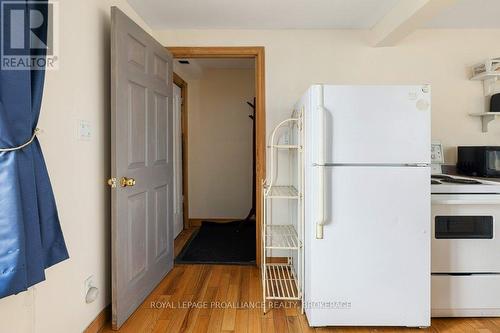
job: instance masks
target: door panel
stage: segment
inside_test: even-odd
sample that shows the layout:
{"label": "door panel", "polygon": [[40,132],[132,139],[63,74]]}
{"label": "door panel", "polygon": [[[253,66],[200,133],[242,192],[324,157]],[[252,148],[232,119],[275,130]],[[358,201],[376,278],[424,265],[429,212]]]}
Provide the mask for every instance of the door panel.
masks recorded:
{"label": "door panel", "polygon": [[146,72],[146,51],[147,49],[145,45],[131,35],[127,35],[127,41],[128,59],[127,57],[128,62],[137,66],[142,72]]}
{"label": "door panel", "polygon": [[[113,328],[119,328],[163,278],[173,266],[173,234],[172,189],[173,185],[172,144],[172,57],[163,47],[114,6],[111,11],[112,23],[111,71],[112,75],[112,122],[111,126],[112,148],[112,175],[117,178],[117,187],[112,190],[112,302]],[[136,182],[125,187],[120,184],[121,177],[133,178]]]}
{"label": "door panel", "polygon": [[163,164],[167,164],[167,147],[169,143],[167,134],[168,124],[168,97],[155,92],[154,96],[155,102],[154,101],[155,134],[154,147],[155,145],[155,158],[154,162],[156,165]]}
{"label": "door panel", "polygon": [[169,66],[168,62],[161,58],[163,57],[156,54],[154,56],[154,74],[155,78],[161,82],[167,84],[168,72]]}
{"label": "door panel", "polygon": [[168,243],[169,235],[168,227],[163,221],[167,220],[170,213],[170,206],[165,206],[164,202],[169,202],[168,195],[168,186],[164,185],[156,188],[155,191],[155,242],[156,246],[155,257],[158,261],[163,255],[167,254],[169,242]]}
{"label": "door panel", "polygon": [[128,210],[129,212],[127,221],[128,223],[128,229],[127,231],[129,236],[126,240],[127,246],[127,250],[126,254],[128,258],[127,262],[129,274],[129,281],[130,281],[138,277],[146,269],[147,261],[147,254],[146,250],[147,238],[147,230],[148,218],[147,214],[148,198],[147,192],[143,192],[133,195],[128,198]]}
{"label": "door panel", "polygon": [[147,102],[146,98],[147,92],[146,87],[131,81],[129,81],[128,97],[129,101],[128,117],[129,131],[130,135],[128,137],[129,142],[128,146],[129,150],[128,154],[129,158],[129,169],[145,167],[146,162],[146,153],[147,149],[146,140],[147,134],[146,121],[147,113],[143,111],[147,109]]}

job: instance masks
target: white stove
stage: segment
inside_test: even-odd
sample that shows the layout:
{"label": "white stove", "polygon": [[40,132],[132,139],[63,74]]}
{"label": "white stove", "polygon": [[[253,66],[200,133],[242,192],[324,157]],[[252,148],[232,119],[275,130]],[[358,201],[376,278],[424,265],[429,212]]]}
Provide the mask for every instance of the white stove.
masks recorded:
{"label": "white stove", "polygon": [[442,174],[433,174],[431,179],[432,217],[432,236],[431,240],[432,250],[431,270],[432,274],[432,316],[441,317],[500,316],[500,182],[481,179]]}

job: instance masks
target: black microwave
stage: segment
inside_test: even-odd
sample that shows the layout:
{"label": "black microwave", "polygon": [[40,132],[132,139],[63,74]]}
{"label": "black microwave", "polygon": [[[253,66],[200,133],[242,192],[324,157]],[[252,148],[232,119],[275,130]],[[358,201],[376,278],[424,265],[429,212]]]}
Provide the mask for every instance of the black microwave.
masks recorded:
{"label": "black microwave", "polygon": [[460,174],[471,176],[486,177],[500,177],[500,146],[459,146],[458,150],[457,169]]}

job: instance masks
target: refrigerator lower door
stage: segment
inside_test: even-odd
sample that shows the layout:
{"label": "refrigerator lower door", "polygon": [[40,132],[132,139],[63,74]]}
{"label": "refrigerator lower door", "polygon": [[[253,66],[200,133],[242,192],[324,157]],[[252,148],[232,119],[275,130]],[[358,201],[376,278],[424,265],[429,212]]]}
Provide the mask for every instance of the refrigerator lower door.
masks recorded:
{"label": "refrigerator lower door", "polygon": [[359,166],[355,167],[330,167],[325,169],[325,214],[324,239],[316,239],[315,232],[317,198],[320,187],[315,176],[316,169],[312,166],[306,170],[306,262],[305,307],[310,326],[430,326],[430,169],[426,167],[384,167]]}

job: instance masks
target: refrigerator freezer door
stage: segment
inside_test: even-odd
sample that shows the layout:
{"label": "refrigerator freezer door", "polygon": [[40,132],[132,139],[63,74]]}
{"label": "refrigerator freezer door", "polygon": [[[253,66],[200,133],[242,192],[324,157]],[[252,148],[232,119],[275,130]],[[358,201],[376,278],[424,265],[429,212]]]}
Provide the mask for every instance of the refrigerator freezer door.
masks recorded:
{"label": "refrigerator freezer door", "polygon": [[325,170],[326,220],[323,239],[315,239],[316,194],[319,186],[314,167],[306,168],[306,251],[305,302],[307,318],[311,326],[430,326],[430,169],[426,167],[360,167],[330,167]]}
{"label": "refrigerator freezer door", "polygon": [[[311,108],[313,128],[319,128],[321,119],[320,113],[319,96],[323,93],[324,115],[324,161],[328,163],[383,164],[430,163],[430,152],[431,138],[430,115],[431,108],[430,87],[422,85],[408,86],[343,86],[319,85],[312,88],[312,103]],[[308,131],[315,143],[311,146],[317,148],[322,146],[316,142],[322,138],[317,137],[321,131]]]}

